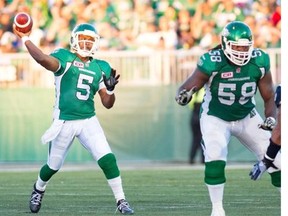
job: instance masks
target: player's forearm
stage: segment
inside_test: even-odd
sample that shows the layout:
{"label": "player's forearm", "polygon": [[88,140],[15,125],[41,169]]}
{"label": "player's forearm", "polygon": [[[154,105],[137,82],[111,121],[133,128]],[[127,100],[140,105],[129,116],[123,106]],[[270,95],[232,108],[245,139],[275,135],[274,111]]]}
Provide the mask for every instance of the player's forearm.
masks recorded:
{"label": "player's forearm", "polygon": [[45,55],[42,51],[29,40],[25,41],[24,43],[28,51],[35,61],[40,64],[44,61],[46,56]]}
{"label": "player's forearm", "polygon": [[268,100],[264,101],[264,111],[265,117],[274,117],[276,120],[276,106],[274,102],[274,98],[272,97]]}
{"label": "player's forearm", "polygon": [[30,54],[35,61],[48,70],[52,71],[53,72],[57,71],[58,67],[59,69],[59,64],[58,60],[57,60],[50,56],[43,53],[34,43],[29,40],[27,40],[24,42],[27,49]]}
{"label": "player's forearm", "polygon": [[190,77],[187,78],[177,90],[176,95],[180,95],[179,94],[183,89],[187,89],[185,90],[190,91],[191,89],[195,89],[192,91],[195,92],[201,89],[204,85],[204,84],[208,82],[209,78],[207,75],[199,71],[199,69],[195,69],[195,70]]}
{"label": "player's forearm", "polygon": [[277,116],[277,123],[275,127],[272,132],[271,139],[275,144],[280,145],[281,145],[281,108],[280,108],[278,113]]}
{"label": "player's forearm", "polygon": [[116,99],[114,94],[111,95],[107,94],[105,96],[100,99],[102,99],[102,103],[104,107],[108,109],[112,108],[115,102],[115,98]]}

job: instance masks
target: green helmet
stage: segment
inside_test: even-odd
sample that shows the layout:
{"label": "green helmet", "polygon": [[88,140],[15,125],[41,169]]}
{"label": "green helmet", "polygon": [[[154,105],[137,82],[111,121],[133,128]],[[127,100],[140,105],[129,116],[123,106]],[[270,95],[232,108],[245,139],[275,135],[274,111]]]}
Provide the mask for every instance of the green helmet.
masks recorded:
{"label": "green helmet", "polygon": [[253,40],[252,33],[249,27],[249,26],[242,22],[238,21],[234,21],[229,23],[228,23],[224,28],[221,34],[221,42],[222,48],[226,57],[233,63],[237,65],[242,66],[248,63],[251,57],[253,49]]}
{"label": "green helmet", "polygon": [[[75,52],[84,57],[92,57],[97,49],[98,49],[98,45],[100,38],[94,26],[90,24],[86,23],[82,24],[80,24],[75,27],[74,28],[71,35],[70,44],[71,50]],[[79,40],[79,35],[83,35],[92,37],[95,39],[93,40],[86,40],[88,39],[83,40]],[[82,43],[81,47],[80,43]]]}

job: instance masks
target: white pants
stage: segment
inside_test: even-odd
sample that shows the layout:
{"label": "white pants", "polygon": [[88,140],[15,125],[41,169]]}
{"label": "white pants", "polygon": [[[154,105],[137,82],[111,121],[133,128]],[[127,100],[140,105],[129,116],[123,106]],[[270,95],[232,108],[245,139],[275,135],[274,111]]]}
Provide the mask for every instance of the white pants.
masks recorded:
{"label": "white pants", "polygon": [[56,124],[53,123],[51,127],[47,130],[43,137],[49,133],[48,131],[54,131],[54,136],[56,131],[57,136],[52,138],[52,140],[46,139],[46,141],[51,141],[49,150],[48,159],[47,163],[51,169],[56,170],[60,169],[66,157],[68,151],[72,144],[75,137],[77,137],[82,146],[90,152],[95,160],[99,160],[103,156],[112,152],[101,126],[96,116],[86,119],[82,120],[64,121],[54,120],[59,122]]}
{"label": "white pants", "polygon": [[[264,121],[256,110],[253,111],[257,114],[250,118],[250,114],[243,119],[237,121],[233,121],[229,122],[213,116],[202,113],[201,116],[200,121],[202,136],[204,143],[203,149],[205,157],[205,162],[208,162],[218,160],[227,161],[228,147],[229,141],[230,143],[231,136],[235,136],[243,145],[255,154],[258,160],[262,160],[266,152],[267,148],[269,144],[269,138],[271,137],[271,133],[262,129],[258,128],[258,124],[260,124]],[[281,170],[281,153],[279,152],[275,159],[274,164]],[[269,167],[270,172],[277,171],[274,169]]]}

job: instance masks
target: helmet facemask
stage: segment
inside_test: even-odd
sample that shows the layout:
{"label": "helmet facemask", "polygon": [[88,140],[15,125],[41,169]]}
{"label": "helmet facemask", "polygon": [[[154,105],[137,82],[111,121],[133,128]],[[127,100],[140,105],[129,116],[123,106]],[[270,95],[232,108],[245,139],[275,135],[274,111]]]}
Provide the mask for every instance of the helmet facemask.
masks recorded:
{"label": "helmet facemask", "polygon": [[[82,24],[78,26],[72,31],[72,32],[70,44],[71,48],[72,51],[78,53],[80,56],[85,57],[92,57],[95,53],[97,51],[100,38],[93,26],[92,26],[88,24]],[[88,25],[88,28],[84,28],[87,27]]]}
{"label": "helmet facemask", "polygon": [[226,41],[226,43],[224,38],[225,46],[224,52],[227,58],[233,63],[239,66],[242,66],[248,63],[249,62],[252,55],[253,47],[253,42],[248,40],[249,39],[239,39],[237,42],[233,41]]}

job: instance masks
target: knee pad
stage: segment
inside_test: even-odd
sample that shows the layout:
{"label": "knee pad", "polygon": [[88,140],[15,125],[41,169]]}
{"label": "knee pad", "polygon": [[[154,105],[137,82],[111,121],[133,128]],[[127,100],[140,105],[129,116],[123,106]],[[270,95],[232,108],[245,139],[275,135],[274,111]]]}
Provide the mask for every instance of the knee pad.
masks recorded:
{"label": "knee pad", "polygon": [[120,172],[118,168],[114,154],[110,153],[102,157],[98,160],[98,163],[100,167],[103,171],[107,179],[112,179],[117,177],[120,176]]}
{"label": "knee pad", "polygon": [[206,184],[213,185],[222,184],[226,182],[225,171],[226,162],[224,161],[213,161],[209,162],[206,162],[205,165],[205,176],[204,180]]}
{"label": "knee pad", "polygon": [[280,188],[281,186],[281,171],[275,171],[277,172],[270,173],[271,178],[271,182],[273,186]]}

